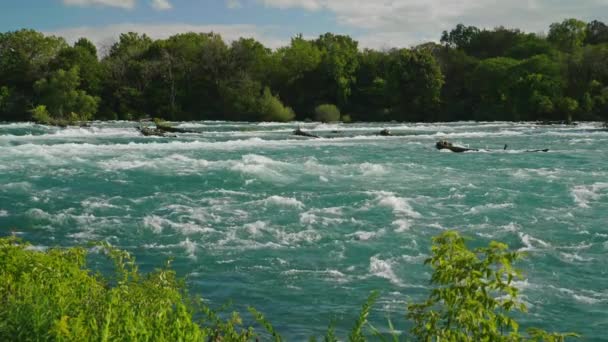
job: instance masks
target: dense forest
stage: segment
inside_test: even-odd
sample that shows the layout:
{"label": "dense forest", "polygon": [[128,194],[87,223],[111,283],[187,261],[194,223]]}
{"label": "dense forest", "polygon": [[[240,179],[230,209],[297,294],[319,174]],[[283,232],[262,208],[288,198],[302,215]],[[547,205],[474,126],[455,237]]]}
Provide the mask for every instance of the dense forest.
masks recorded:
{"label": "dense forest", "polygon": [[348,36],[327,33],[311,41],[296,35],[287,46],[273,50],[252,39],[240,39],[228,44],[216,33],[186,33],[155,41],[143,34],[126,33],[101,56],[93,43],[83,37],[71,47],[61,38],[30,30],[0,33],[0,121],[20,121],[45,118],[72,120],[162,118],[170,120],[203,120],[212,119],[258,121],[321,120],[368,121],[535,120],[608,120],[608,26],[598,20],[587,23],[574,19],[569,19],[551,25],[546,35],[499,27],[489,30],[460,24],[450,31],[444,31],[439,44],[427,43],[407,49],[376,50],[360,49],[357,42]]}

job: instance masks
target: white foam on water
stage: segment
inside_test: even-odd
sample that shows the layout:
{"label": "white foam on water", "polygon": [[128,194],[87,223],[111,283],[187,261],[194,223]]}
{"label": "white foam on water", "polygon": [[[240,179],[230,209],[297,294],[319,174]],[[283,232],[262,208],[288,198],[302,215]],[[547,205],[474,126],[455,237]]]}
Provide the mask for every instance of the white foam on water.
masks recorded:
{"label": "white foam on water", "polygon": [[99,197],[91,197],[81,201],[81,205],[86,208],[93,209],[108,209],[119,208],[119,206],[114,205],[110,203],[112,199],[117,199],[121,197],[119,195],[118,197],[110,198],[110,199]]}
{"label": "white foam on water", "polygon": [[163,227],[168,220],[165,219],[161,217],[154,215],[150,215],[152,216],[148,216],[144,217],[143,222],[144,226],[145,226],[152,229],[154,233],[159,234],[161,234],[163,230]]}
{"label": "white foam on water", "polygon": [[589,185],[582,185],[574,186],[571,190],[571,194],[573,197],[574,201],[579,207],[584,208],[589,208],[591,202],[596,201],[606,195],[604,192],[608,189],[608,183],[599,182]]}
{"label": "white foam on water", "polygon": [[386,233],[385,229],[381,229],[375,232],[363,231],[357,231],[353,233],[345,235],[347,236],[345,237],[351,237],[359,241],[365,241],[370,240],[383,235]]}
{"label": "white foam on water", "polygon": [[318,216],[314,214],[309,212],[305,212],[300,214],[299,222],[304,225],[312,225],[318,222],[317,217]]}
{"label": "white foam on water", "polygon": [[155,215],[150,215],[143,218],[143,222],[144,226],[149,228],[156,234],[161,234],[165,228],[169,228],[183,235],[203,234],[216,232],[214,228],[205,227],[193,222],[175,222],[171,220]]}
{"label": "white foam on water", "polygon": [[321,276],[326,279],[340,283],[345,283],[349,281],[349,277],[340,271],[335,269],[315,270],[290,269],[285,271],[281,272],[282,275],[291,277],[298,276],[303,276],[307,277],[314,276]]}
{"label": "white foam on water", "polygon": [[572,253],[560,252],[561,259],[565,261],[570,263],[583,262],[587,262],[595,260],[594,258],[586,258],[581,256],[576,253]]}
{"label": "white foam on water", "polygon": [[498,210],[502,209],[513,208],[515,204],[511,203],[503,203],[497,204],[489,203],[491,204],[487,204],[473,207],[468,211],[464,213],[466,214],[470,214],[474,215],[494,210]]}
{"label": "white foam on water", "polygon": [[6,210],[0,210],[0,217],[7,217],[9,216],[9,212]]}
{"label": "white foam on water", "polygon": [[213,190],[208,190],[207,193],[216,193],[228,195],[243,196],[251,196],[251,193],[242,191],[238,191],[223,189],[211,189]]}
{"label": "white foam on water", "polygon": [[297,245],[301,243],[314,243],[320,240],[322,237],[315,229],[308,229],[296,232],[285,232],[287,231],[277,229],[274,233],[275,236],[280,243],[285,246],[292,246]]}
{"label": "white foam on water", "polygon": [[268,206],[274,206],[293,207],[299,209],[300,209],[304,208],[304,204],[298,200],[294,198],[290,197],[286,197],[275,195],[273,195],[261,201],[264,204]]}
{"label": "white foam on water", "polygon": [[324,226],[334,225],[338,225],[346,221],[341,217],[343,215],[342,211],[342,207],[330,207],[326,208],[315,208],[307,211],[300,214],[299,220],[301,224],[306,225],[320,224]]}
{"label": "white foam on water", "polygon": [[383,260],[379,258],[379,255],[375,255],[370,258],[369,271],[371,275],[387,279],[395,285],[399,286],[403,286],[402,281],[397,277],[392,268],[394,262],[387,260]]}
{"label": "white foam on water", "polygon": [[413,209],[406,198],[396,196],[393,192],[379,191],[377,192],[372,192],[368,193],[376,196],[375,201],[377,206],[386,207],[392,209],[394,214],[398,216],[406,216],[414,218],[418,218],[423,217]]}
{"label": "white foam on water", "polygon": [[251,235],[257,235],[259,234],[268,227],[268,223],[261,221],[255,221],[257,222],[250,223],[243,225],[243,228],[247,230]]}
{"label": "white foam on water", "polygon": [[69,234],[66,236],[77,240],[84,240],[89,241],[101,239],[99,235],[94,233],[92,230],[88,229],[80,232]]}
{"label": "white foam on water", "polygon": [[397,232],[404,232],[410,230],[411,225],[409,220],[403,219],[399,219],[392,222],[392,224],[396,227],[394,231]]}
{"label": "white foam on water", "polygon": [[521,232],[519,232],[518,235],[519,236],[521,241],[525,246],[525,247],[519,249],[519,251],[534,251],[540,249],[544,249],[549,248],[552,246],[550,244],[542,240]]}
{"label": "white foam on water", "polygon": [[587,296],[575,294],[573,294],[572,297],[576,300],[582,303],[587,304],[596,304],[602,302],[602,300],[601,299],[593,298]]}
{"label": "white foam on water", "polygon": [[506,225],[500,226],[501,230],[508,232],[515,232],[520,230],[521,228],[522,227],[518,224],[513,222],[510,222],[510,223]]}
{"label": "white foam on water", "polygon": [[56,224],[65,224],[69,220],[70,216],[64,213],[55,214],[51,214],[41,209],[37,208],[32,208],[27,211],[26,214],[29,217],[38,220],[44,220],[49,221]]}
{"label": "white foam on water", "polygon": [[27,191],[29,192],[32,187],[32,184],[28,182],[22,181],[24,182],[13,182],[4,184],[0,184],[0,189],[3,190],[16,191],[14,190],[23,191]]}
{"label": "white foam on water", "polygon": [[233,171],[239,172],[248,175],[253,175],[259,178],[271,181],[287,182],[291,179],[286,175],[279,171],[275,170],[276,168],[283,169],[289,168],[291,165],[287,163],[273,160],[274,159],[259,155],[250,154],[242,156],[242,161],[233,161],[229,163],[229,168]]}
{"label": "white foam on water", "polygon": [[375,164],[366,162],[359,165],[359,169],[363,176],[377,176],[382,175],[387,173],[386,169],[381,165],[379,164]]}
{"label": "white foam on water", "polygon": [[189,258],[194,259],[196,259],[196,255],[197,245],[188,238],[185,239],[185,240],[179,243],[179,246],[183,248],[186,252]]}

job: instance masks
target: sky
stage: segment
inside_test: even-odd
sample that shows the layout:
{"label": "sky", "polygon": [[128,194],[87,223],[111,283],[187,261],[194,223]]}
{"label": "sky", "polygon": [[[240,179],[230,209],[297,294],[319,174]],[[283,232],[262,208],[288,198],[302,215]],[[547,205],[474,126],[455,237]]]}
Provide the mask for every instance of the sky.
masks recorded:
{"label": "sky", "polygon": [[253,37],[272,49],[289,44],[290,38],[298,34],[311,39],[326,32],[350,35],[359,41],[361,47],[381,49],[395,47],[407,47],[430,41],[438,41],[443,30],[449,30],[459,23],[485,28],[503,26],[536,33],[547,32],[550,24],[572,17],[587,21],[596,20],[608,22],[608,0],[127,0],[126,0],[0,0],[0,32],[29,28],[64,37],[71,43],[84,35],[100,47],[108,47],[115,41],[120,33],[131,31],[145,33],[154,38],[165,38],[174,34],[191,31],[220,33],[228,41],[243,37]]}

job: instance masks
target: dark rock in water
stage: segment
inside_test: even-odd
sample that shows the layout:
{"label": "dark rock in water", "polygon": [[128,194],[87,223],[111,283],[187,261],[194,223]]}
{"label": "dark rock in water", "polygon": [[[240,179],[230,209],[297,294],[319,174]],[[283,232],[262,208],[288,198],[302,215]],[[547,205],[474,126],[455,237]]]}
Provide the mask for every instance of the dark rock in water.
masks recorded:
{"label": "dark rock in water", "polygon": [[293,133],[294,135],[307,137],[314,138],[320,138],[319,136],[303,131],[299,128],[297,128]]}
{"label": "dark rock in water", "polygon": [[[477,149],[473,149],[457,146],[455,146],[451,143],[445,140],[444,140],[437,142],[435,146],[439,150],[443,149],[447,149],[453,152],[460,153],[470,151],[480,151]],[[538,149],[534,150],[527,150],[523,152],[549,152],[549,149]],[[508,146],[506,143],[503,148],[503,150],[507,150]]]}
{"label": "dark rock in water", "polygon": [[468,151],[479,151],[476,149],[472,149],[456,146],[449,142],[444,140],[437,142],[435,146],[438,150],[445,149],[451,150],[451,151],[456,153],[460,153]]}
{"label": "dark rock in water", "polygon": [[388,129],[385,129],[381,130],[378,134],[378,135],[383,136],[391,136],[393,135]]}
{"label": "dark rock in water", "polygon": [[163,131],[163,132],[176,133],[201,133],[196,131],[178,128],[173,127],[169,126],[163,126],[165,125],[158,126],[157,124],[157,129]]}
{"label": "dark rock in water", "polygon": [[147,136],[156,136],[165,137],[166,135],[164,131],[157,128],[152,128],[140,126],[136,127],[136,128],[142,135]]}

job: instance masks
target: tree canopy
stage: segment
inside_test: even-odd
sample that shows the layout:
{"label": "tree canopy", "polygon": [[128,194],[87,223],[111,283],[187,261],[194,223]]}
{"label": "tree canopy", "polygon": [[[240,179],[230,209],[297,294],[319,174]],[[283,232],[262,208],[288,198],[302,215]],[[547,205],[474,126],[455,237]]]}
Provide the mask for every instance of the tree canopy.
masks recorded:
{"label": "tree canopy", "polygon": [[504,27],[490,29],[460,24],[451,30],[443,32],[439,43],[425,43],[412,48],[381,50],[360,49],[358,42],[349,36],[326,33],[314,39],[295,36],[287,46],[272,50],[252,38],[242,38],[228,43],[215,33],[185,33],[157,40],[142,34],[126,32],[101,56],[91,41],[83,37],[70,46],[61,38],[27,30],[0,33],[0,121],[31,120],[34,107],[45,106],[50,116],[57,119],[73,114],[82,119],[136,119],[146,117],[159,117],[169,120],[196,120],[217,119],[254,121],[271,120],[314,119],[319,105],[335,105],[343,117],[356,121],[517,120],[608,120],[608,68],[605,62],[608,55],[608,26],[598,20],[587,23],[573,18],[549,25],[547,36]]}

